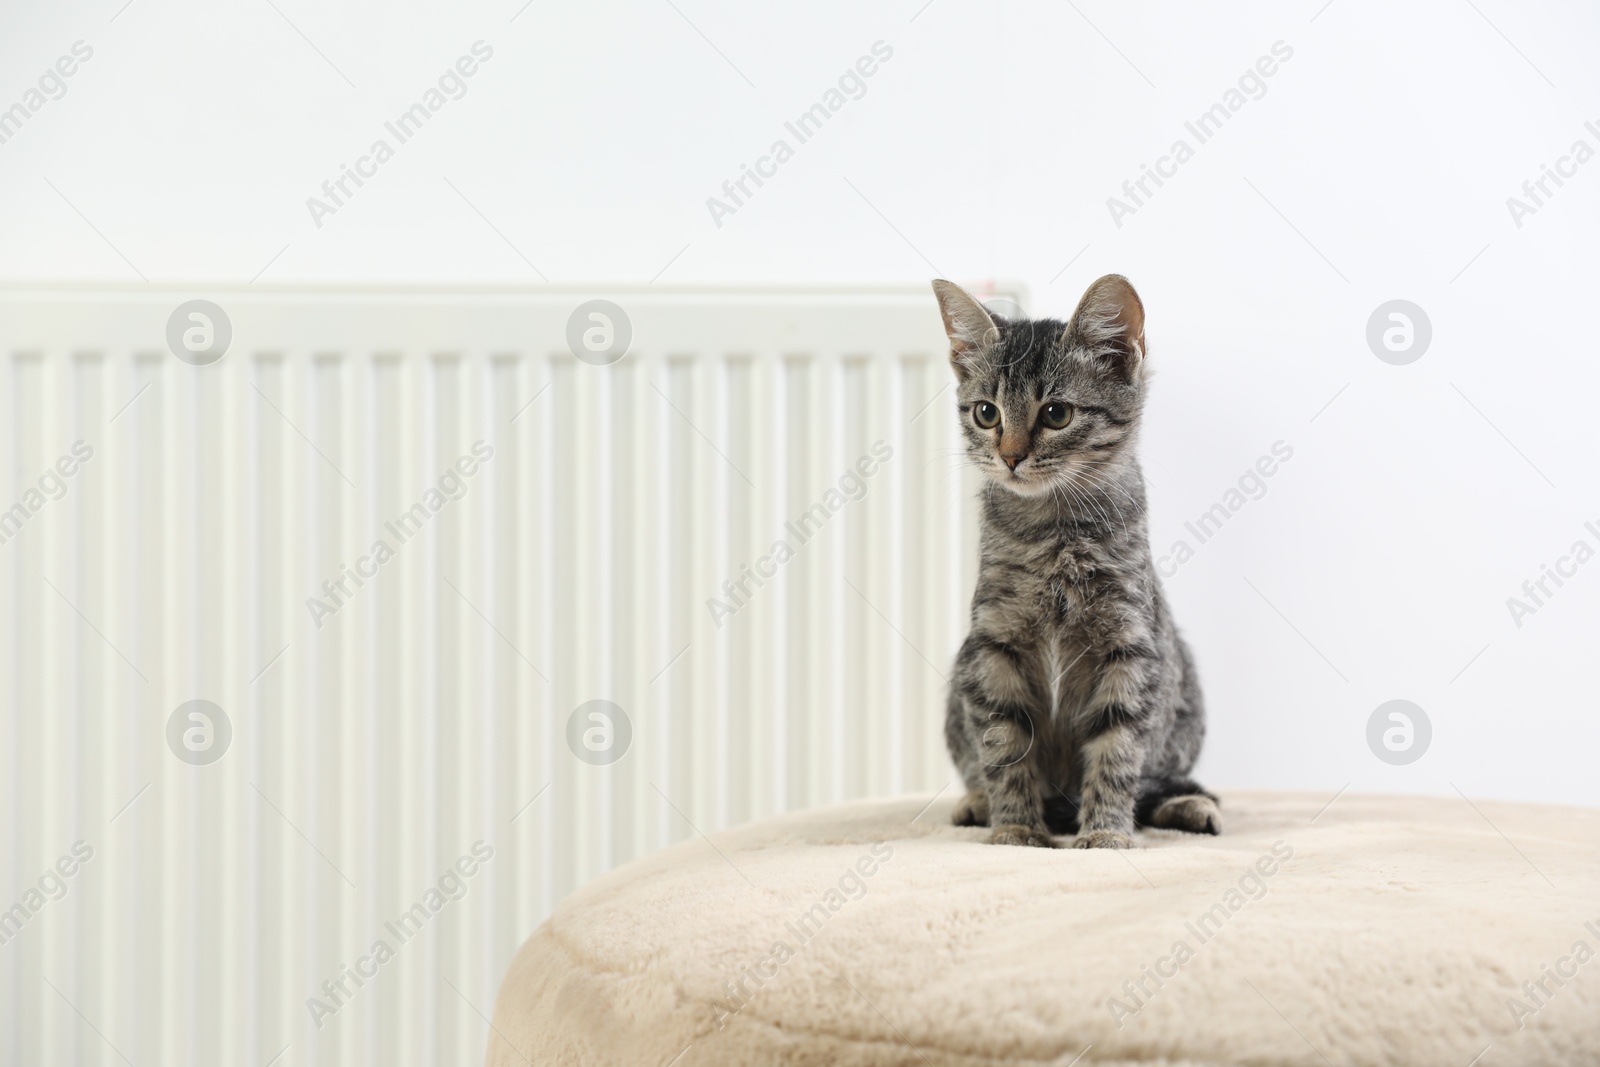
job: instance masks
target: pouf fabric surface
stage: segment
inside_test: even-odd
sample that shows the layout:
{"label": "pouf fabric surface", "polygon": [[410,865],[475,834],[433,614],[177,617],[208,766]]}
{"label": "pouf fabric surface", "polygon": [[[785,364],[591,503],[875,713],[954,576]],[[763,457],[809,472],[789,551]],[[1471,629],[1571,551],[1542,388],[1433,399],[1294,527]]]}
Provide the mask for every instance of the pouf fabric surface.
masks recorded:
{"label": "pouf fabric surface", "polygon": [[986,829],[950,826],[951,795],[863,802],[783,816],[683,842],[612,872],[568,897],[520,949],[502,982],[489,1040],[488,1064],[751,1065],[1232,1065],[1600,1064],[1600,812],[1465,799],[1241,793],[1223,796],[1225,831],[1219,838],[1142,830],[1132,852],[986,846]]}

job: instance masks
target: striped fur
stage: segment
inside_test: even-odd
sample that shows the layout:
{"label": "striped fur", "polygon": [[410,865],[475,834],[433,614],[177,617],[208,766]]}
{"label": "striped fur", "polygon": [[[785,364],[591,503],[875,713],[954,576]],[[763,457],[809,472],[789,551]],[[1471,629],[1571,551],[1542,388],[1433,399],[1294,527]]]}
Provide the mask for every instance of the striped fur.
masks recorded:
{"label": "striped fur", "polygon": [[[1187,778],[1204,738],[1203,700],[1192,660],[1178,633],[1156,577],[1149,545],[1144,484],[1135,452],[1146,387],[1142,305],[1128,281],[1113,274],[1091,285],[1070,321],[1001,319],[948,281],[933,282],[950,340],[967,455],[986,477],[981,504],[980,564],[969,635],[958,654],[947,708],[947,744],[970,792],[954,812],[956,823],[991,826],[993,843],[1050,845],[1050,832],[1077,833],[1077,847],[1131,847],[1135,823],[1216,834],[1221,828],[1215,798]],[[1070,422],[1055,430],[1062,409],[1051,403],[1070,404]]]}

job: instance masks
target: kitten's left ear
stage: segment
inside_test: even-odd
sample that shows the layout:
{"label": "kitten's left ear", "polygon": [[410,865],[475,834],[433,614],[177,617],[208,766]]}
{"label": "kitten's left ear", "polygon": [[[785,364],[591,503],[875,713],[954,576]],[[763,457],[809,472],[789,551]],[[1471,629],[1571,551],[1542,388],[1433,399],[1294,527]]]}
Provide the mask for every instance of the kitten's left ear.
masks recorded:
{"label": "kitten's left ear", "polygon": [[1127,382],[1138,381],[1145,353],[1143,305],[1135,290],[1125,277],[1113,274],[1101,277],[1088,288],[1063,335],[1063,343],[1081,345],[1106,354]]}
{"label": "kitten's left ear", "polygon": [[992,317],[979,301],[957,285],[941,279],[932,283],[951,345],[951,363],[958,380],[965,381],[971,370],[971,362],[982,348],[993,345],[999,338],[999,329]]}

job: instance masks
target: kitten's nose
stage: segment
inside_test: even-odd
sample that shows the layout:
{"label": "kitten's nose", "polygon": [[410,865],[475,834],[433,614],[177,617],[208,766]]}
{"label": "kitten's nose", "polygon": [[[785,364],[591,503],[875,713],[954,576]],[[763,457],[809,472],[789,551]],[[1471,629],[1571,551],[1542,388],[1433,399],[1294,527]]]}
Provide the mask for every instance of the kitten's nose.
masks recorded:
{"label": "kitten's nose", "polygon": [[1002,433],[1001,439],[998,444],[998,450],[1000,457],[1013,472],[1027,456],[1030,442],[1028,436],[1008,429]]}

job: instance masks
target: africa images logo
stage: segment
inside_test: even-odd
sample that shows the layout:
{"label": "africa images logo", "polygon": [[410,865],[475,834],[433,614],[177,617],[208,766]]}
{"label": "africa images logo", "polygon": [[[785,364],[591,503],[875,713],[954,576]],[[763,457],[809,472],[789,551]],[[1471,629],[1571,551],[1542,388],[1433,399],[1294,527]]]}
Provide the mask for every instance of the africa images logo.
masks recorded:
{"label": "africa images logo", "polygon": [[795,156],[797,147],[810,141],[835,114],[839,113],[850,100],[860,100],[868,91],[868,80],[894,56],[894,48],[881,39],[871,44],[870,55],[863,55],[837,79],[836,85],[826,90],[821,99],[792,120],[783,123],[787,136],[775,139],[766,153],[756,158],[754,165],[741,164],[741,175],[722,183],[722,197],[707,197],[706,206],[715,225],[720,230],[726,217],[734,215],[754,194],[751,183],[758,189],[778,174],[779,167]]}

